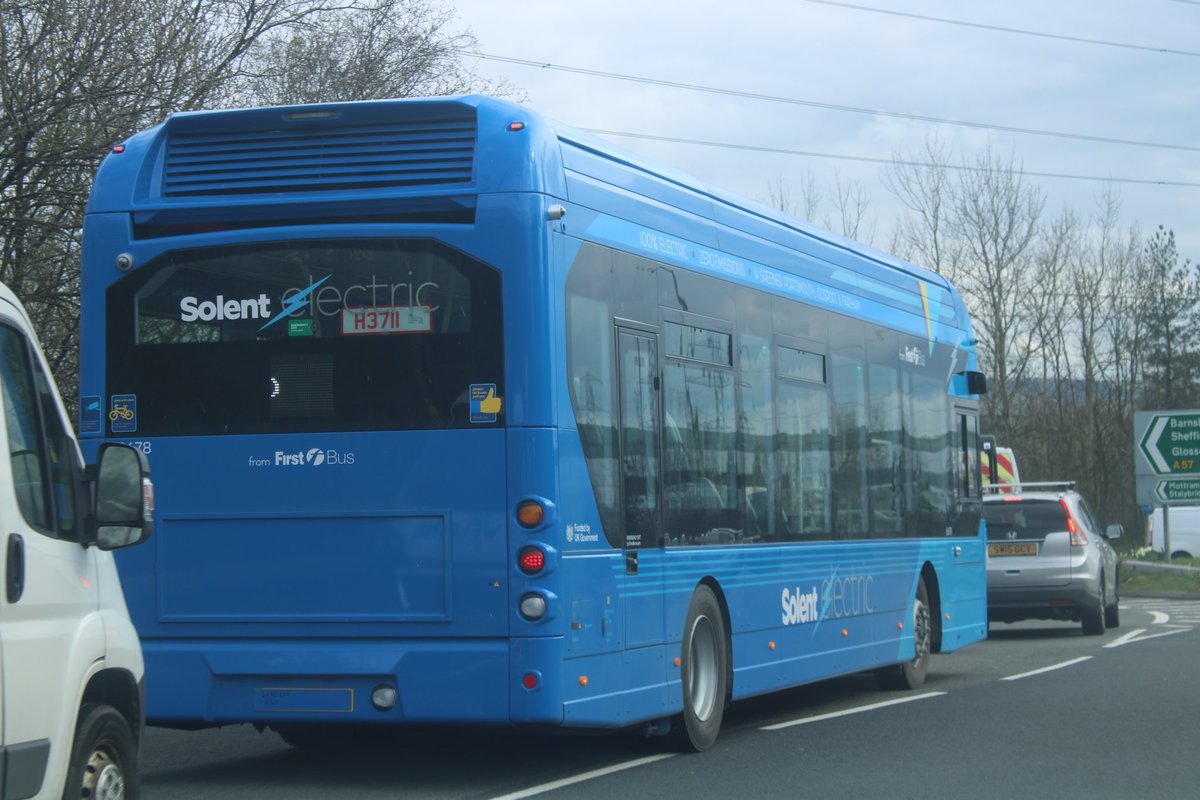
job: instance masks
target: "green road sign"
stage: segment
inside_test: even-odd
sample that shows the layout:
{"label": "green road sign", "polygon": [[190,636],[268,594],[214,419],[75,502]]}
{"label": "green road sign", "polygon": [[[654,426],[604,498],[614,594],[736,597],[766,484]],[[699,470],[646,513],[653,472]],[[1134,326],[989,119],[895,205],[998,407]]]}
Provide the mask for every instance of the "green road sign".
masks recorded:
{"label": "green road sign", "polygon": [[1153,416],[1140,443],[1140,448],[1156,474],[1163,475],[1183,474],[1200,472],[1200,414],[1164,414]]}
{"label": "green road sign", "polygon": [[1194,501],[1200,504],[1200,478],[1196,479],[1179,479],[1159,481],[1156,488],[1156,494],[1163,502],[1179,502]]}

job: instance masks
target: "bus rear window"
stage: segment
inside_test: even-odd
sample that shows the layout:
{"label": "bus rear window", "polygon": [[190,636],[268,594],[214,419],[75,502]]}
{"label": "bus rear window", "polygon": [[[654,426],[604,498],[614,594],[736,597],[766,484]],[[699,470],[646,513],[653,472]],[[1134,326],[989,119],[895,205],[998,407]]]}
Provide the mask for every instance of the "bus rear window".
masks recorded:
{"label": "bus rear window", "polygon": [[143,267],[108,289],[108,392],[136,397],[138,435],[178,435],[477,427],[503,425],[503,414],[471,414],[471,393],[485,387],[504,397],[499,272],[432,240],[375,239],[273,243],[172,252]]}

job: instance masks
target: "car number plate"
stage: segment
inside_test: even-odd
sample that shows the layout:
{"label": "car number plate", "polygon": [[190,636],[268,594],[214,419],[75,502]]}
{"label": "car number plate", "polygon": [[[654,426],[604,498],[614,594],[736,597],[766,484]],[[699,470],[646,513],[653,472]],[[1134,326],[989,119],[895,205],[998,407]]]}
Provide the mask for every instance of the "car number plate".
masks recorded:
{"label": "car number plate", "polygon": [[1037,555],[1038,547],[1037,542],[1021,542],[1019,543],[1003,543],[989,544],[988,553],[991,556],[1012,556]]}

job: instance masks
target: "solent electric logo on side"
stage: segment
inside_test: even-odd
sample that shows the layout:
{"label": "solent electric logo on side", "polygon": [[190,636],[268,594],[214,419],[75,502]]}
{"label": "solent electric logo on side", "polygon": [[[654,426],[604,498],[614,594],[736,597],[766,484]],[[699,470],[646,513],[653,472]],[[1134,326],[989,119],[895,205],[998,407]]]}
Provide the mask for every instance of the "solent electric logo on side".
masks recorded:
{"label": "solent electric logo on side", "polygon": [[337,450],[314,447],[290,451],[276,450],[272,457],[266,457],[250,456],[248,462],[250,467],[309,467],[351,465],[355,463],[355,454],[351,452],[341,452]]}
{"label": "solent electric logo on side", "polygon": [[870,595],[875,576],[858,576],[853,571],[848,575],[839,578],[836,574],[822,581],[819,588],[815,583],[807,590],[801,587],[783,587],[781,597],[781,621],[783,625],[795,625],[849,617],[872,613],[875,609]]}

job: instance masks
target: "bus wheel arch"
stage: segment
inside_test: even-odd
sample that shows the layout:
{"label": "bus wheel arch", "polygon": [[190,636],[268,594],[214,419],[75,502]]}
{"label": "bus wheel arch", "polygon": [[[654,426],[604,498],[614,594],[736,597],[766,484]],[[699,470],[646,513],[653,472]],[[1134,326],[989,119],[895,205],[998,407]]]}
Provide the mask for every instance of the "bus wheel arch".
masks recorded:
{"label": "bus wheel arch", "polygon": [[732,657],[730,619],[724,596],[715,580],[707,577],[697,585],[690,599],[681,641],[681,673],[683,708],[673,724],[674,743],[683,751],[700,752],[709,749],[716,741],[732,689]]}

